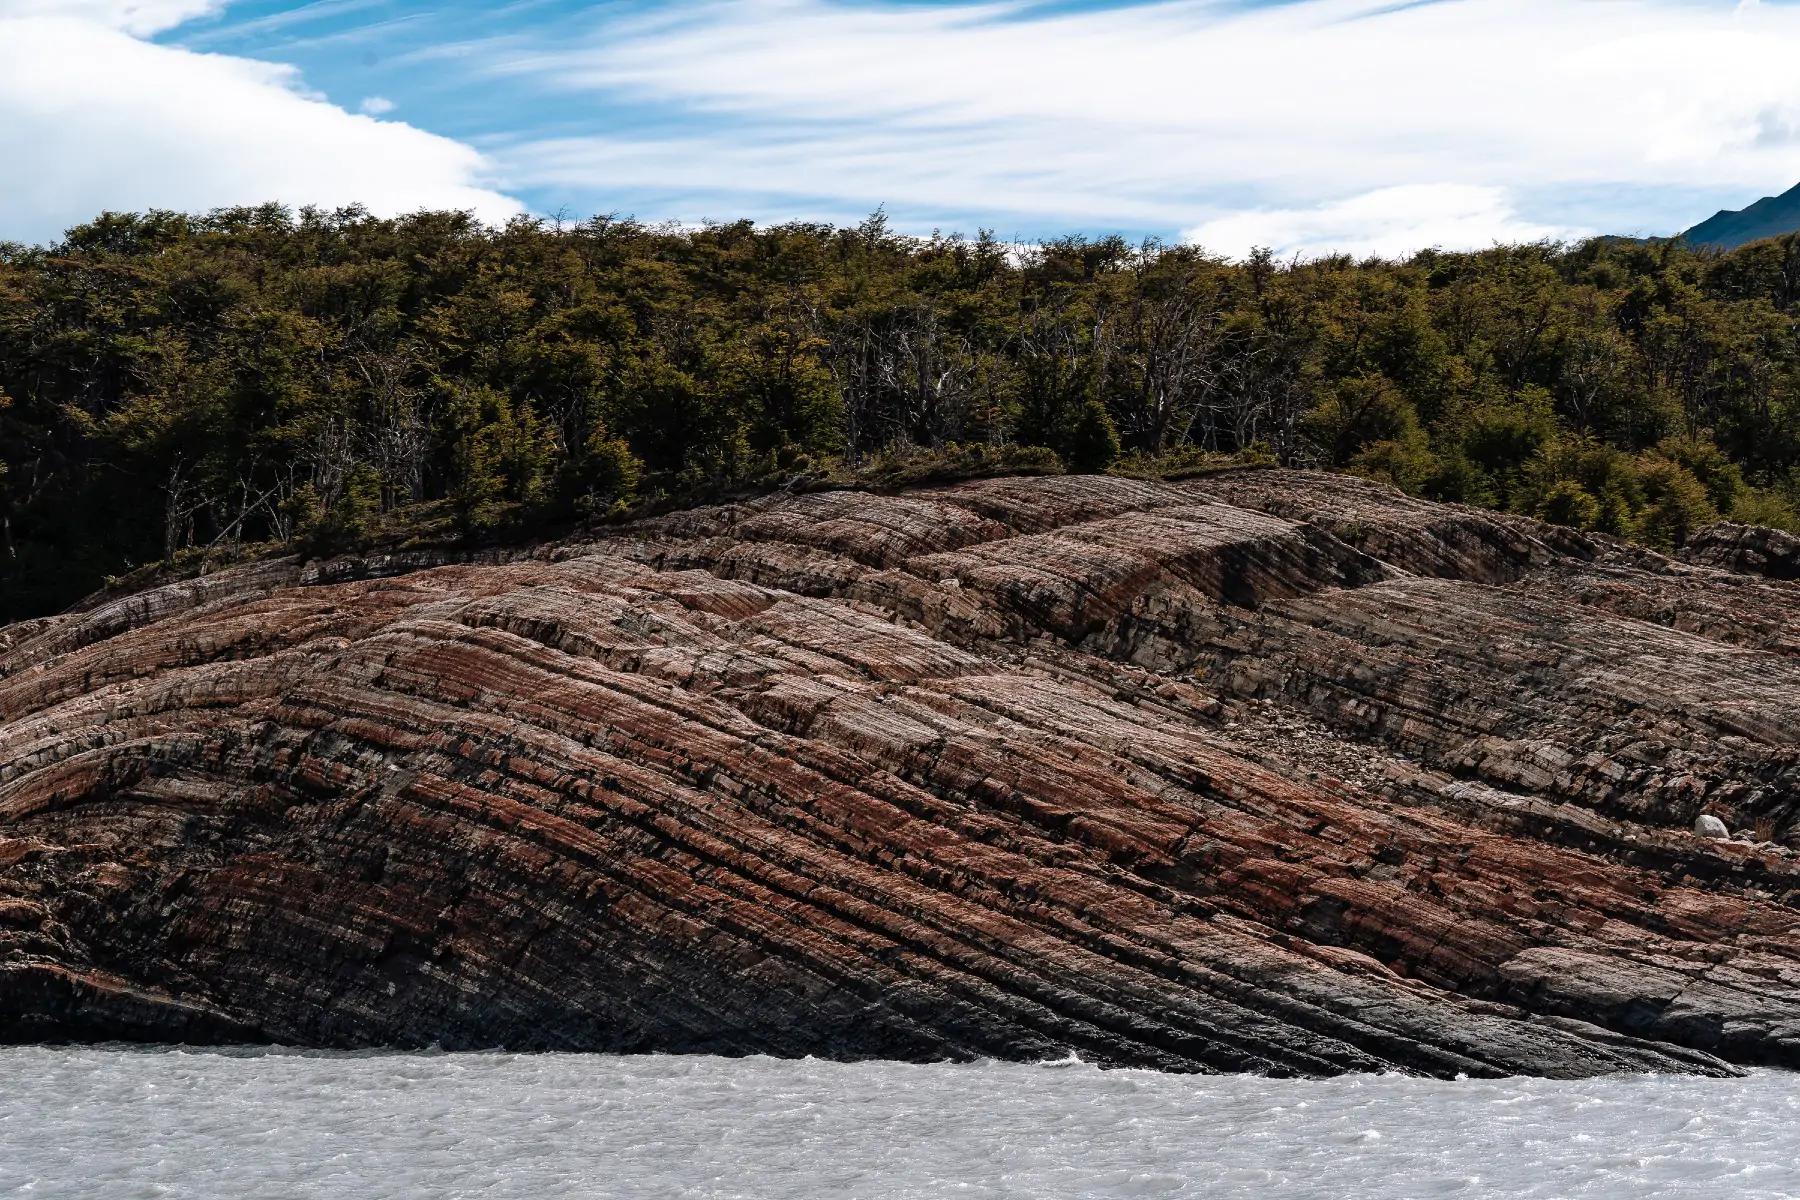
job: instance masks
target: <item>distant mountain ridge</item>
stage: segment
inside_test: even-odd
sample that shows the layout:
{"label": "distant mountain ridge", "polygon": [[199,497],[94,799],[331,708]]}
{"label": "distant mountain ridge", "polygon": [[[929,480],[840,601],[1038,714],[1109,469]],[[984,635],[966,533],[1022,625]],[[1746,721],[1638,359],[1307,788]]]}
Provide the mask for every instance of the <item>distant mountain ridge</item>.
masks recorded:
{"label": "distant mountain ridge", "polygon": [[1696,245],[1707,245],[1729,250],[1756,240],[1783,235],[1800,229],[1800,184],[1779,196],[1765,197],[1742,210],[1723,210],[1680,235],[1683,240]]}

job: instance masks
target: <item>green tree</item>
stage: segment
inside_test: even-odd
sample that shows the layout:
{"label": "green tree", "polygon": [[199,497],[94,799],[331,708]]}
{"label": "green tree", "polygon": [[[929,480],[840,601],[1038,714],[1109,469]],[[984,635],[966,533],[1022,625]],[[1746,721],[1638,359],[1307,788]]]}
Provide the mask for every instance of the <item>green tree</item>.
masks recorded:
{"label": "green tree", "polygon": [[382,539],[518,535],[635,503],[697,500],[810,472],[863,471],[877,456],[927,475],[934,455],[961,470],[1046,465],[1019,447],[1043,448],[1077,469],[1105,469],[1119,447],[1135,473],[1268,445],[1281,464],[1352,470],[1429,497],[1505,508],[1672,548],[1713,514],[1791,526],[1800,496],[1800,236],[1721,253],[1610,239],[1420,254],[1404,260],[1223,261],[1190,247],[1069,236],[1024,249],[979,236],[904,237],[879,212],[857,226],[721,224],[680,230],[605,217],[570,225],[523,218],[490,228],[459,212],[380,219],[355,206],[332,211],[264,205],[199,214],[107,214],[45,247],[0,245],[0,448],[0,619],[57,611],[114,574],[189,551],[300,539],[323,553]]}
{"label": "green tree", "polygon": [[1687,469],[1674,461],[1653,455],[1648,457],[1640,475],[1646,506],[1638,517],[1637,532],[1646,543],[1660,550],[1676,549],[1684,545],[1694,530],[1719,520],[1704,484]]}
{"label": "green tree", "polygon": [[1600,518],[1601,507],[1598,501],[1573,479],[1563,479],[1554,483],[1539,502],[1535,515],[1540,519],[1553,524],[1584,530],[1595,528]]}
{"label": "green tree", "polygon": [[1105,405],[1096,399],[1089,399],[1070,432],[1068,440],[1067,463],[1070,470],[1082,474],[1103,473],[1119,457],[1120,439]]}

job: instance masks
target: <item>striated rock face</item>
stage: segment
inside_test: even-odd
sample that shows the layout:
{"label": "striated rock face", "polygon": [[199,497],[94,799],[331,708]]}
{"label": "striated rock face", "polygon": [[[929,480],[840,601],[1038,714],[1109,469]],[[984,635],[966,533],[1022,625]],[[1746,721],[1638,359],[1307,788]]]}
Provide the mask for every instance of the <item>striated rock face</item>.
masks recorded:
{"label": "striated rock face", "polygon": [[1682,558],[1687,561],[1745,574],[1762,575],[1775,579],[1790,580],[1800,579],[1800,536],[1774,529],[1721,522],[1699,531],[1682,550]]}
{"label": "striated rock face", "polygon": [[[897,496],[823,492],[681,513],[500,561],[433,566],[423,559],[261,564],[0,632],[0,1036],[684,1051],[903,1058],[1062,1057],[1171,1069],[1323,1074],[1395,1068],[1447,1076],[1800,1066],[1800,834],[1800,585],[1683,563],[1534,522],[1415,501],[1356,479],[1262,470],[1167,486],[1106,477],[992,480]],[[1705,814],[1739,835],[1717,841],[1692,832]]]}

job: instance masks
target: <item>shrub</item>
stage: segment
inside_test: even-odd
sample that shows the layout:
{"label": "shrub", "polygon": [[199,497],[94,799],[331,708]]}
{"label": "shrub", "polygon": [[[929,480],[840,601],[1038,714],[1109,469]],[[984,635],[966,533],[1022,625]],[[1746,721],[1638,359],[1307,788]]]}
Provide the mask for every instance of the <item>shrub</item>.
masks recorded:
{"label": "shrub", "polygon": [[1120,448],[1119,436],[1110,415],[1102,402],[1089,398],[1071,432],[1068,445],[1067,464],[1070,471],[1079,474],[1095,474],[1105,472],[1119,456]]}
{"label": "shrub", "polygon": [[1539,503],[1535,514],[1538,518],[1553,524],[1584,530],[1592,530],[1600,519],[1601,504],[1576,481],[1566,478],[1555,483]]}
{"label": "shrub", "polygon": [[1703,484],[1693,473],[1674,461],[1654,454],[1644,456],[1644,465],[1640,472],[1640,481],[1646,500],[1646,507],[1637,517],[1637,532],[1642,541],[1660,550],[1671,550],[1683,546],[1694,530],[1718,520],[1718,515]]}
{"label": "shrub", "polygon": [[1747,488],[1740,493],[1730,511],[1731,519],[1741,524],[1765,526],[1800,534],[1800,513],[1790,501],[1772,489]]}

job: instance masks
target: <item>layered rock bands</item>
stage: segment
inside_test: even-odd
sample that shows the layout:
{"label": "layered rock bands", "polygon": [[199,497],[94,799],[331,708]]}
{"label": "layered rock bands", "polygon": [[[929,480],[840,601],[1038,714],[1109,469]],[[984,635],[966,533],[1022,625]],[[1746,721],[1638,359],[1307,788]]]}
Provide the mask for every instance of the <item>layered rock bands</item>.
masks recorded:
{"label": "layered rock bands", "polygon": [[[1800,585],[1779,578],[1784,546],[1726,529],[1694,564],[1514,518],[1419,502],[1358,479],[1251,470],[1172,485],[1103,477],[990,480],[900,495],[794,494],[656,518],[493,562],[433,566],[428,558],[262,563],[0,631],[0,1037],[745,1053],[912,1059],[1061,1057],[1174,1070],[1318,1074],[1395,1068],[1450,1077],[1800,1065],[1800,762]],[[1690,833],[1700,814],[1719,816],[1735,840]]]}

